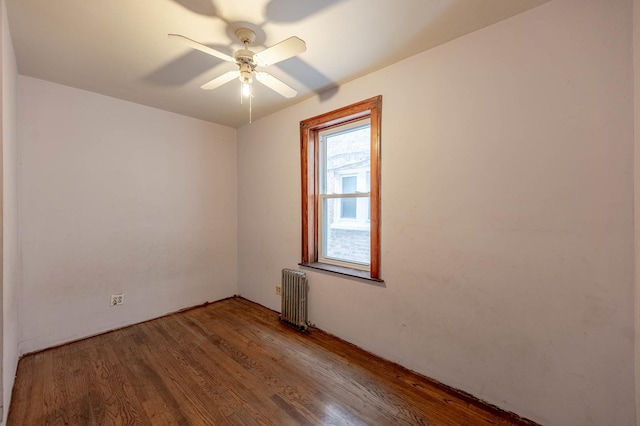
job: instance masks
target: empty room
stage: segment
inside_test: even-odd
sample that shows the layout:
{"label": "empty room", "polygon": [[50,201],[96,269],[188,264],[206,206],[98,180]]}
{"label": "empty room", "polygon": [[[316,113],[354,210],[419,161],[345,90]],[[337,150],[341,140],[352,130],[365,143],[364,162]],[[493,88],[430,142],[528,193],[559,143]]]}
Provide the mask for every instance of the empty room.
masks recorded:
{"label": "empty room", "polygon": [[242,425],[640,425],[640,167],[640,0],[108,0],[1,0],[2,240],[1,425],[237,424]]}

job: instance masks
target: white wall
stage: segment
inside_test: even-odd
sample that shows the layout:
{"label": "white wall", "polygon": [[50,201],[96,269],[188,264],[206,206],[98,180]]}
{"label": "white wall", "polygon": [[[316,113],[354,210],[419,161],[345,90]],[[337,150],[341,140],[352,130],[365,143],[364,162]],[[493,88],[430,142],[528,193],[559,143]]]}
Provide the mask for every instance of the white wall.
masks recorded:
{"label": "white wall", "polygon": [[[20,75],[18,79],[18,126],[20,145],[20,221],[22,252],[22,286],[20,312],[21,352],[25,353],[162,315],[183,308],[231,296],[236,293],[237,283],[236,133],[234,129]],[[125,303],[117,307],[109,307],[110,295],[120,292],[125,294]]]}
{"label": "white wall", "polygon": [[17,74],[15,58],[6,13],[5,4],[3,0],[0,6],[2,10],[2,131],[3,186],[2,190],[3,204],[3,274],[2,295],[3,307],[2,312],[3,342],[2,347],[3,377],[2,381],[4,422],[8,413],[10,400],[18,361],[18,301],[20,286],[18,215],[18,160],[17,156],[18,148],[16,122],[16,96]]}
{"label": "white wall", "polygon": [[282,267],[295,267],[300,258],[300,198],[299,121],[382,93],[382,271],[385,287],[310,270],[310,319],[321,328],[373,352],[533,420],[550,425],[629,425],[635,422],[634,379],[633,222],[633,88],[631,1],[555,0],[537,8],[434,49],[340,87],[335,96],[308,100],[238,130],[239,236],[239,291],[244,297],[279,310],[274,288]]}

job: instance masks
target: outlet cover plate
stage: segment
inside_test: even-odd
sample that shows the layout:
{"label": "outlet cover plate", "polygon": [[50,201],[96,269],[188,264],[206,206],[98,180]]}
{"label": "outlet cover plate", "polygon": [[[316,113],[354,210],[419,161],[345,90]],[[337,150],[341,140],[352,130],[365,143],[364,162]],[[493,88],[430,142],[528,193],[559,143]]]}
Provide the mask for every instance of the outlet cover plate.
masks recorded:
{"label": "outlet cover plate", "polygon": [[121,293],[112,295],[111,294],[110,305],[113,306],[124,304],[123,303],[124,296],[123,293]]}

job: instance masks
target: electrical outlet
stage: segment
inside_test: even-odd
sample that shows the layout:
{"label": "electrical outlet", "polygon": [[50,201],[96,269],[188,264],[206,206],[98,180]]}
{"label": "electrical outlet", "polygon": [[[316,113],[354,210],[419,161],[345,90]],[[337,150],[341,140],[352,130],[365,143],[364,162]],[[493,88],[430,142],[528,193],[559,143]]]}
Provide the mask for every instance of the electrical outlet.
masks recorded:
{"label": "electrical outlet", "polygon": [[281,286],[276,286],[275,289],[276,289],[276,293],[277,295],[281,295]]}
{"label": "electrical outlet", "polygon": [[113,306],[119,305],[123,304],[123,300],[124,296],[123,293],[118,294],[112,295],[111,294],[111,298],[110,305]]}

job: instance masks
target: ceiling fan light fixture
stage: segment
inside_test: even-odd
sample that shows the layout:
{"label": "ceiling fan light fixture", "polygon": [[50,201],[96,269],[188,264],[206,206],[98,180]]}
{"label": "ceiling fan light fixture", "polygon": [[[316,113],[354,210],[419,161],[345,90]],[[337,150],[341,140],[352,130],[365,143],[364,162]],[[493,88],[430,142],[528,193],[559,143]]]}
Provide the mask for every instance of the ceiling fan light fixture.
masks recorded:
{"label": "ceiling fan light fixture", "polygon": [[243,96],[247,97],[251,96],[251,83],[244,82],[241,84],[241,88],[242,94]]}
{"label": "ceiling fan light fixture", "polygon": [[246,97],[251,96],[251,88],[253,80],[253,67],[242,64],[241,68],[239,80],[241,81],[241,89],[242,95]]}

